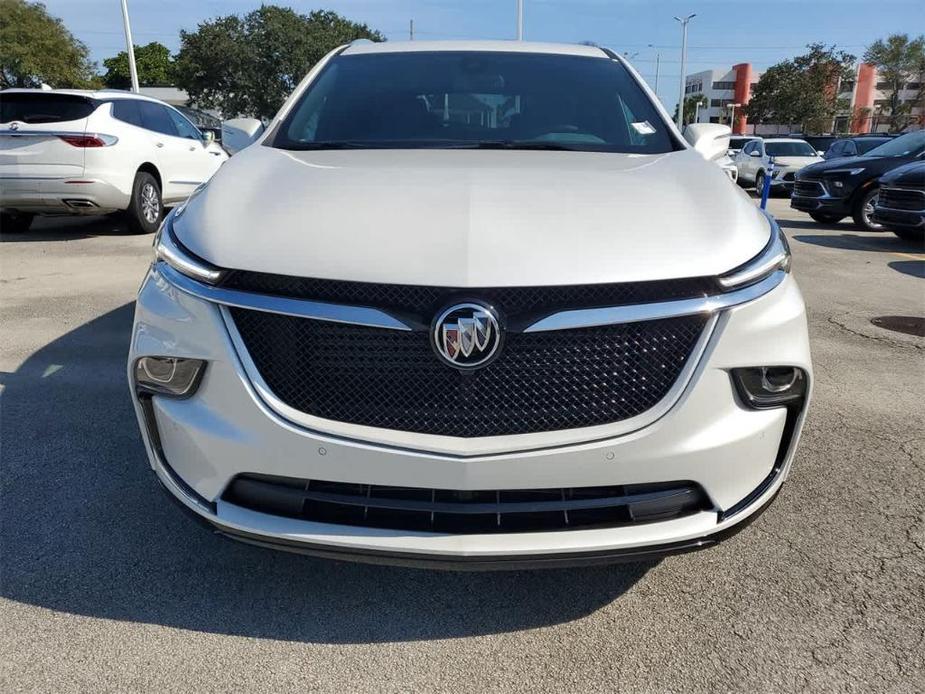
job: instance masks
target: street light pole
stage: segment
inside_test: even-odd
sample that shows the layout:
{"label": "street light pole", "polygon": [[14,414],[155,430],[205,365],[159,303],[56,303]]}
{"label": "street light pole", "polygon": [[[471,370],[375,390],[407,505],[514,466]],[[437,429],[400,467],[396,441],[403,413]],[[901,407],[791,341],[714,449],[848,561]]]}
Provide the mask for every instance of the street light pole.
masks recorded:
{"label": "street light pole", "polygon": [[[655,75],[654,86],[654,90],[657,97],[658,93],[659,80],[660,68],[660,51],[657,51],[656,56]],[[652,44],[648,44],[648,48],[652,48],[656,46]]]}
{"label": "street light pole", "polygon": [[517,0],[516,7],[517,5],[517,40],[522,42],[523,38],[523,28],[524,30],[523,15],[524,8],[523,5],[523,0]]}
{"label": "street light pole", "polygon": [[677,127],[681,130],[683,121],[683,106],[685,94],[686,78],[687,31],[690,20],[694,18],[697,14],[691,14],[684,18],[675,16],[674,19],[682,24],[681,70],[677,122]]}
{"label": "street light pole", "polygon": [[695,123],[699,123],[699,110],[701,106],[702,103],[699,99],[696,103],[695,108],[695,116],[694,121]]}
{"label": "street light pole", "polygon": [[134,53],[133,42],[127,5],[127,0],[121,0],[122,11],[127,51],[130,72],[131,86],[131,90],[136,93],[140,92]]}

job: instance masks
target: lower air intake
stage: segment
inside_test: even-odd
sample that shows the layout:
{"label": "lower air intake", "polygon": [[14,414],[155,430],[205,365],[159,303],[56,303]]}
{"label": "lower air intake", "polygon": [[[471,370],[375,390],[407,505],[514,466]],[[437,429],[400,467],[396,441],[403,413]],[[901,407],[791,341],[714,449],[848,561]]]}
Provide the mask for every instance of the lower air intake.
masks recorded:
{"label": "lower air intake", "polygon": [[223,495],[223,500],[241,507],[268,514],[331,524],[388,529],[460,534],[511,533],[618,527],[679,518],[712,508],[700,485],[688,482],[570,488],[465,491],[343,483],[251,474],[236,476]]}

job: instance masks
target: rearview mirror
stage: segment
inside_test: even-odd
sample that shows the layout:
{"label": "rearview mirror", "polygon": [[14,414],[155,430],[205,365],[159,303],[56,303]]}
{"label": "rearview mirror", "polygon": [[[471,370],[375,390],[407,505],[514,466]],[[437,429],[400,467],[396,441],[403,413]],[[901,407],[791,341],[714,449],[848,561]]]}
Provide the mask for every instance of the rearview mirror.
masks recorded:
{"label": "rearview mirror", "polygon": [[686,141],[707,160],[716,160],[725,155],[730,146],[731,127],[712,123],[694,123],[687,125],[682,134]]}
{"label": "rearview mirror", "polygon": [[210,145],[215,139],[215,133],[210,130],[206,130],[202,132],[202,140],[206,146]]}
{"label": "rearview mirror", "polygon": [[252,118],[237,118],[222,122],[222,145],[232,155],[242,150],[257,140],[264,133],[264,126],[260,120]]}

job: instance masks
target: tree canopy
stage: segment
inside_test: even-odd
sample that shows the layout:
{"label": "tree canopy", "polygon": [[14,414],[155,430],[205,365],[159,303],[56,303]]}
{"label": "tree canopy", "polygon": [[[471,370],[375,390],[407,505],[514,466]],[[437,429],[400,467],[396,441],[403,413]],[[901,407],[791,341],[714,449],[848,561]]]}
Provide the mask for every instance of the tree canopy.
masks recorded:
{"label": "tree canopy", "polygon": [[44,82],[56,88],[77,88],[94,86],[96,79],[94,75],[94,64],[90,61],[88,49],[69,32],[60,20],[48,14],[43,4],[21,0],[0,0],[0,87],[38,87]]}
{"label": "tree canopy", "polygon": [[851,78],[855,56],[820,43],[807,45],[808,53],[776,64],[763,73],[753,90],[745,112],[751,121],[757,123],[769,122],[801,126],[803,132],[823,132],[829,129],[836,113],[846,105],[838,99],[839,84],[843,80]]}
{"label": "tree canopy", "polygon": [[887,87],[883,89],[889,102],[889,118],[891,131],[896,132],[900,131],[914,119],[911,112],[916,102],[922,103],[925,89],[921,89],[914,99],[905,101],[900,98],[900,92],[907,81],[918,81],[917,76],[925,72],[925,37],[920,36],[911,40],[907,34],[893,34],[884,39],[878,39],[867,48],[863,57],[864,61],[876,67],[878,83],[886,83]]}
{"label": "tree canopy", "polygon": [[[687,124],[694,122],[695,116],[697,112],[697,104],[699,103],[701,108],[706,107],[709,103],[706,97],[702,95],[694,95],[685,97],[683,104],[684,109],[682,123]],[[676,104],[674,111],[673,120],[677,121],[678,107]]]}
{"label": "tree canopy", "polygon": [[186,90],[194,104],[200,107],[218,109],[227,116],[244,115],[267,119],[274,115],[287,97],[316,62],[335,47],[360,38],[382,41],[384,37],[364,24],[354,23],[333,12],[316,11],[304,16],[289,8],[265,5],[243,16],[230,15],[201,23],[195,32],[181,32],[181,47],[175,62],[177,86]]}
{"label": "tree canopy", "polygon": [[[159,42],[152,42],[143,46],[134,45],[136,67],[140,86],[172,85],[174,77],[173,72],[174,65],[169,49]],[[127,89],[131,87],[130,71],[127,51],[121,51],[116,56],[104,60],[103,64],[106,69],[103,80],[107,87],[121,89]]]}

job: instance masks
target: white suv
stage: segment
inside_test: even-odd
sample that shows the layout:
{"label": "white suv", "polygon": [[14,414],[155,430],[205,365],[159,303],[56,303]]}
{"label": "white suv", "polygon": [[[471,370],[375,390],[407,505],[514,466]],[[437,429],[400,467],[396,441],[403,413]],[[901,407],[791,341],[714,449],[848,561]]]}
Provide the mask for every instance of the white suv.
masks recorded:
{"label": "white suv", "polygon": [[130,230],[137,233],[155,232],[163,216],[163,207],[183,201],[197,186],[208,180],[228,157],[209,132],[204,136],[182,113],[162,102],[131,93],[114,91],[46,90],[11,89],[0,92],[0,228],[5,233],[27,231],[35,215],[96,214],[126,211]]}
{"label": "white suv", "polygon": [[519,42],[355,43],[330,53],[304,80],[266,130],[164,221],[156,243],[156,257],[138,295],[127,374],[151,464],[159,480],[187,509],[222,533],[243,541],[330,557],[444,567],[495,568],[603,562],[706,547],[742,527],[771,502],[787,476],[810,394],[811,368],[803,299],[791,274],[789,248],[778,226],[711,162],[728,148],[728,127],[700,123],[689,146],[638,74],[619,56],[602,48]]}

